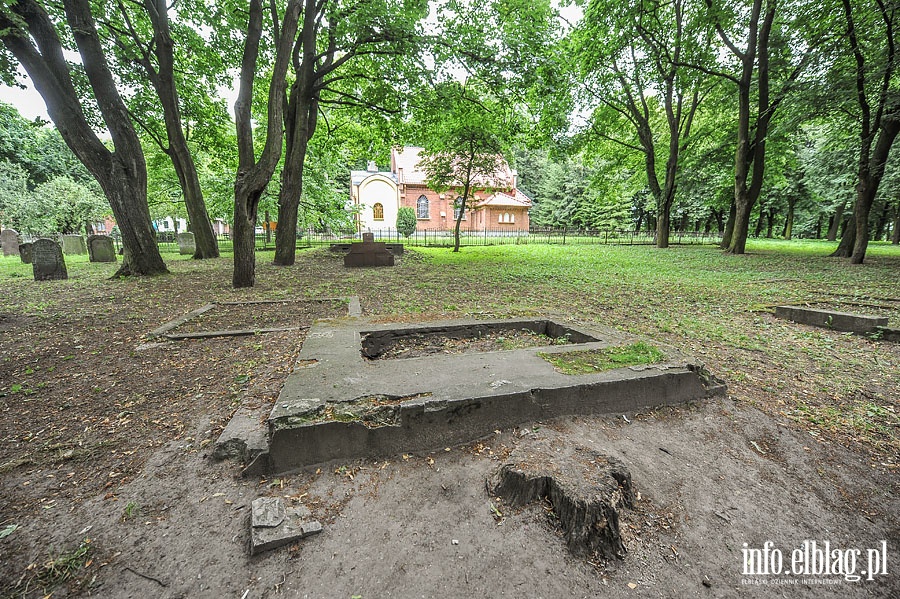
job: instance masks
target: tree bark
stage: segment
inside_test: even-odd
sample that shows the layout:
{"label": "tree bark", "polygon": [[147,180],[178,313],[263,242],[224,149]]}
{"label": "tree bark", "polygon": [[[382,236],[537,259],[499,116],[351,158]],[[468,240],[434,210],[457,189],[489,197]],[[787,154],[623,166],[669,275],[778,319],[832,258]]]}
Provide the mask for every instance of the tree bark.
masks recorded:
{"label": "tree bark", "polygon": [[241,67],[239,93],[235,105],[239,165],[235,183],[234,261],[233,284],[235,288],[252,287],[255,283],[255,229],[259,200],[270,181],[281,156],[283,140],[283,102],[286,86],[286,74],[290,59],[290,52],[296,34],[301,7],[299,0],[290,0],[286,8],[280,32],[277,23],[277,16],[273,11],[273,28],[277,32],[276,55],[269,86],[268,103],[268,117],[265,146],[258,159],[255,154],[253,137],[254,133],[251,111],[253,87],[257,66],[262,28],[263,0],[250,0],[248,30]]}
{"label": "tree bark", "polygon": [[843,214],[846,207],[846,201],[843,201],[838,207],[832,218],[830,226],[826,237],[827,241],[833,242],[837,240],[838,235],[843,219]]}
{"label": "tree bark", "polygon": [[[111,138],[115,150],[111,152],[92,130],[84,115],[79,95],[74,87],[55,26],[44,9],[35,0],[20,0],[11,6],[0,8],[0,37],[7,49],[15,55],[44,99],[50,116],[66,143],[96,179],[108,200],[121,234],[124,248],[122,264],[115,276],[134,275],[152,275],[166,273],[167,269],[161,257],[151,223],[146,193],[147,183],[146,165],[138,137],[110,72],[87,0],[65,0],[64,6],[67,22],[82,58],[86,75]],[[19,27],[21,21],[27,28],[26,32]]]}
{"label": "tree bark", "polygon": [[154,49],[159,67],[156,73],[148,62],[145,67],[162,105],[167,136],[169,147],[163,149],[171,160],[183,192],[191,229],[195,239],[195,248],[194,259],[215,258],[219,256],[218,245],[206,207],[195,163],[183,131],[178,94],[174,79],[174,43],[171,37],[166,0],[144,0],[145,8],[150,16],[154,31]]}
{"label": "tree bark", "polygon": [[896,207],[894,220],[893,225],[893,231],[891,240],[892,244],[896,245],[900,244],[900,203],[898,203]]}
{"label": "tree bark", "polygon": [[729,210],[729,214],[723,230],[723,234],[720,248],[726,250],[730,247],[733,236],[736,219],[736,203],[733,196]]}

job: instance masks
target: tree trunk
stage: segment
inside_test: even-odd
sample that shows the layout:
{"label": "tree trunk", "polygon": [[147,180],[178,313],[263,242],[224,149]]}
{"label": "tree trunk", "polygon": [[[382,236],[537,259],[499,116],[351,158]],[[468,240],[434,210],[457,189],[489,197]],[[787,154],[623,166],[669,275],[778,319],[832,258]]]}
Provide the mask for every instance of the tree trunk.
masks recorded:
{"label": "tree trunk", "polygon": [[195,163],[183,131],[178,94],[174,79],[174,43],[171,37],[166,0],[145,0],[145,7],[150,16],[154,31],[154,49],[159,65],[157,74],[148,62],[145,67],[155,88],[163,109],[165,125],[169,147],[164,149],[171,160],[183,192],[191,230],[194,234],[195,246],[194,259],[216,258],[220,255],[217,242],[205,204]]}
{"label": "tree trunk", "polygon": [[658,213],[656,233],[657,233],[656,246],[658,248],[669,248],[670,222],[670,210],[663,207],[661,207]]}
{"label": "tree trunk", "polygon": [[753,237],[759,238],[761,236],[763,227],[765,222],[765,209],[761,207],[759,213]]}
{"label": "tree trunk", "polygon": [[786,240],[790,240],[792,237],[792,231],[795,211],[795,207],[796,201],[788,201],[788,210],[785,222],[783,234],[783,238]]}
{"label": "tree trunk", "polygon": [[766,238],[770,239],[773,238],[773,232],[776,215],[775,211],[772,209],[768,209],[766,212],[767,227]]}
{"label": "tree trunk", "polygon": [[719,248],[727,250],[730,247],[735,225],[736,217],[736,203],[733,198],[729,210],[729,214],[722,233],[722,240]]}
{"label": "tree trunk", "polygon": [[[239,165],[235,185],[234,269],[233,284],[234,288],[251,287],[255,284],[255,230],[257,210],[262,194],[269,183],[281,156],[283,141],[283,101],[286,85],[286,75],[301,8],[300,0],[290,0],[286,8],[280,32],[273,12],[273,27],[277,35],[276,53],[270,81],[267,108],[268,115],[265,146],[257,160],[254,148],[254,128],[251,113],[253,90],[262,33],[262,0],[250,0],[248,32],[242,59],[239,92],[235,107]],[[276,243],[281,236],[277,234]]]}
{"label": "tree trunk", "polygon": [[900,244],[900,203],[898,203],[896,207],[896,212],[893,224],[893,232],[891,240],[892,244],[896,245]]}
{"label": "tree trunk", "polygon": [[[85,117],[78,93],[75,89],[55,25],[41,6],[33,0],[21,0],[9,8],[0,8],[0,37],[6,47],[21,63],[44,100],[49,114],[66,143],[98,182],[107,198],[121,234],[124,248],[122,264],[115,276],[134,275],[154,275],[168,272],[158,249],[150,217],[146,194],[147,178],[143,152],[138,137],[110,72],[87,0],[64,0],[66,18],[83,61],[85,74],[115,149],[112,153],[92,130]],[[23,21],[27,27],[27,32],[19,28]]]}
{"label": "tree trunk", "polygon": [[817,240],[821,239],[821,233],[823,222],[823,216],[821,211],[818,216],[816,224],[815,239]]}
{"label": "tree trunk", "polygon": [[856,229],[855,222],[855,217],[851,215],[850,218],[845,221],[845,225],[843,229],[843,233],[839,244],[835,251],[829,257],[849,257],[852,253],[855,242]]}
{"label": "tree trunk", "polygon": [[826,237],[827,241],[833,242],[837,240],[841,225],[843,221],[843,214],[846,207],[846,201],[843,201],[838,207],[833,217]]}

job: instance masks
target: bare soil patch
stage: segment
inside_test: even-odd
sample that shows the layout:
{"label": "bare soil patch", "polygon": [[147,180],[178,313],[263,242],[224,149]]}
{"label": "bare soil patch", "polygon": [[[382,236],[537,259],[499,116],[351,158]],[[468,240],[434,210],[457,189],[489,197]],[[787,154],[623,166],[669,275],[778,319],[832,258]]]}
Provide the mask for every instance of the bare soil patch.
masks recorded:
{"label": "bare soil patch", "polygon": [[400,359],[420,357],[437,354],[457,354],[512,350],[533,347],[541,347],[568,343],[567,338],[553,338],[525,329],[489,330],[477,336],[470,337],[452,336],[438,334],[412,333],[396,340],[384,351],[372,359]]}

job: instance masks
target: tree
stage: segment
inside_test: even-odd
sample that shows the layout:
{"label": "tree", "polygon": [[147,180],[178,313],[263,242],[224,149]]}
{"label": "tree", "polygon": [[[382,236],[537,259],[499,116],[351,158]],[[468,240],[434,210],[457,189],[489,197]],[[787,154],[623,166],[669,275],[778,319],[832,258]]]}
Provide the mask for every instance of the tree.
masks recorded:
{"label": "tree", "polygon": [[[115,24],[107,25],[107,30],[116,42],[124,68],[121,75],[133,86],[138,88],[148,80],[155,92],[156,105],[149,110],[131,111],[132,116],[171,160],[183,194],[188,217],[195,240],[194,259],[214,258],[219,256],[218,246],[205,205],[197,169],[186,137],[175,73],[175,45],[167,0],[141,0],[137,8],[118,0],[111,19]],[[177,27],[183,37],[191,36],[193,52],[200,52],[205,44],[195,31],[182,25]],[[162,110],[165,140],[151,121],[152,115],[159,106]],[[187,14],[198,7],[188,6]],[[136,72],[132,65],[139,65]]]}
{"label": "tree", "polygon": [[[289,0],[279,27],[277,10],[271,11],[275,56],[268,88],[266,132],[264,146],[258,157],[255,150],[253,124],[251,110],[254,84],[257,73],[263,29],[263,0],[250,0],[247,30],[239,78],[239,91],[235,106],[235,115],[238,151],[238,167],[234,187],[234,226],[233,230],[234,258],[233,287],[237,288],[252,287],[255,282],[255,228],[260,200],[273,175],[281,156],[284,137],[283,113],[287,71],[301,10],[301,0]],[[293,229],[288,232],[293,241]]]}
{"label": "tree", "polygon": [[407,238],[415,232],[417,224],[417,220],[415,210],[409,207],[400,207],[398,210],[396,226],[397,231],[405,237]]}
{"label": "tree", "polygon": [[[693,65],[703,72],[722,77],[736,85],[738,93],[737,140],[735,155],[735,218],[728,251],[737,254],[744,254],[751,215],[761,191],[765,175],[767,135],[776,111],[791,91],[813,56],[813,52],[825,37],[818,30],[811,31],[802,24],[815,22],[816,18],[806,14],[802,5],[790,6],[795,12],[793,21],[787,24],[775,19],[779,8],[779,0],[752,0],[749,10],[738,6],[731,14],[722,6],[715,5],[713,0],[706,0],[710,18],[715,25],[718,36],[729,52],[737,61],[737,74],[715,70],[703,65]],[[800,56],[793,56],[789,53],[796,48]],[[738,37],[743,36],[743,47]],[[773,83],[777,87],[773,94]],[[825,31],[826,26],[818,25]],[[798,34],[791,36],[793,30]]]}
{"label": "tree", "polygon": [[465,215],[469,199],[476,190],[502,186],[497,179],[504,161],[502,156],[509,117],[500,103],[486,94],[478,95],[464,84],[449,82],[438,87],[432,95],[423,119],[423,135],[427,135],[420,165],[426,176],[426,183],[437,192],[453,190],[458,194],[455,200],[454,253],[459,251],[461,222]]}
{"label": "tree", "polygon": [[[702,15],[691,13],[682,0],[665,3],[639,3],[613,6],[605,0],[593,0],[587,6],[584,18],[576,35],[576,46],[588,95],[598,105],[591,130],[602,138],[615,142],[628,151],[643,153],[647,184],[656,202],[657,230],[657,247],[665,248],[669,246],[670,215],[676,195],[680,157],[687,149],[695,114],[701,102],[703,81],[685,64],[704,63],[708,58],[711,27]],[[630,129],[623,138],[617,134],[623,129]],[[664,160],[657,157],[664,144]],[[660,163],[664,164],[660,182]]]}
{"label": "tree", "polygon": [[13,54],[26,71],[46,104],[48,112],[67,144],[96,179],[105,194],[122,235],[124,250],[123,262],[116,275],[151,275],[168,272],[159,251],[151,224],[146,195],[146,169],[141,145],[110,71],[91,11],[89,0],[64,0],[64,19],[81,56],[84,72],[98,109],[111,138],[114,150],[110,150],[91,128],[71,74],[72,67],[64,58],[64,47],[57,30],[63,19],[55,22],[37,0],[18,0],[0,5],[0,36],[6,49]]}
{"label": "tree", "polygon": [[88,186],[63,176],[42,184],[36,188],[22,205],[22,220],[24,230],[32,233],[49,235],[54,233],[73,234],[78,233],[91,223],[105,216],[109,209],[93,180]]}
{"label": "tree", "polygon": [[398,2],[371,0],[364,2],[341,0],[304,0],[302,19],[292,58],[294,76],[283,115],[286,141],[279,199],[278,226],[274,264],[287,266],[294,263],[296,251],[295,233],[303,190],[304,167],[310,141],[316,133],[322,107],[360,107],[399,114],[403,98],[399,82],[417,78],[409,75],[397,76],[397,68],[405,66],[418,40],[419,22],[429,13],[427,0],[405,0]]}
{"label": "tree", "polygon": [[[900,130],[900,98],[897,94],[896,67],[897,3],[885,3],[878,0],[872,3],[861,0],[842,0],[843,15],[846,23],[846,38],[854,64],[853,70],[860,144],[857,166],[856,197],[852,219],[834,256],[849,257],[852,264],[863,264],[869,239],[869,219],[872,205],[883,177],[891,148]],[[865,38],[860,37],[857,27],[866,32]]]}

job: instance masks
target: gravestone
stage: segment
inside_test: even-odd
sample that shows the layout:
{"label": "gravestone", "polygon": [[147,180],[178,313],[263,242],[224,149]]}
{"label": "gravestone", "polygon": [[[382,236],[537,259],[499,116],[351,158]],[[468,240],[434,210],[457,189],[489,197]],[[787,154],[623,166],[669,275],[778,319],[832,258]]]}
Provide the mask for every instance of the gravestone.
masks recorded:
{"label": "gravestone", "polygon": [[19,237],[17,231],[10,229],[4,229],[0,234],[0,246],[2,246],[3,255],[8,256],[19,255]]}
{"label": "gravestone", "polygon": [[101,235],[92,235],[88,237],[88,249],[90,262],[117,262],[115,249],[113,241],[109,236]]}
{"label": "gravestone", "polygon": [[355,243],[351,244],[349,253],[345,255],[344,260],[345,267],[362,267],[385,266],[394,266],[394,256],[386,247],[384,242],[374,242],[374,234],[370,233],[363,233],[363,243]]}
{"label": "gravestone", "polygon": [[65,255],[82,255],[88,253],[84,237],[80,235],[62,235],[61,240],[62,250]]}
{"label": "gravestone", "polygon": [[32,244],[32,260],[33,272],[35,281],[52,280],[64,280],[68,278],[65,262],[62,249],[58,243],[50,239],[39,239]]}
{"label": "gravestone", "polygon": [[195,241],[194,234],[190,232],[178,233],[176,238],[179,249],[179,254],[184,255],[193,255],[195,251]]}
{"label": "gravestone", "polygon": [[19,245],[19,253],[22,263],[27,264],[32,264],[32,243],[24,243]]}

